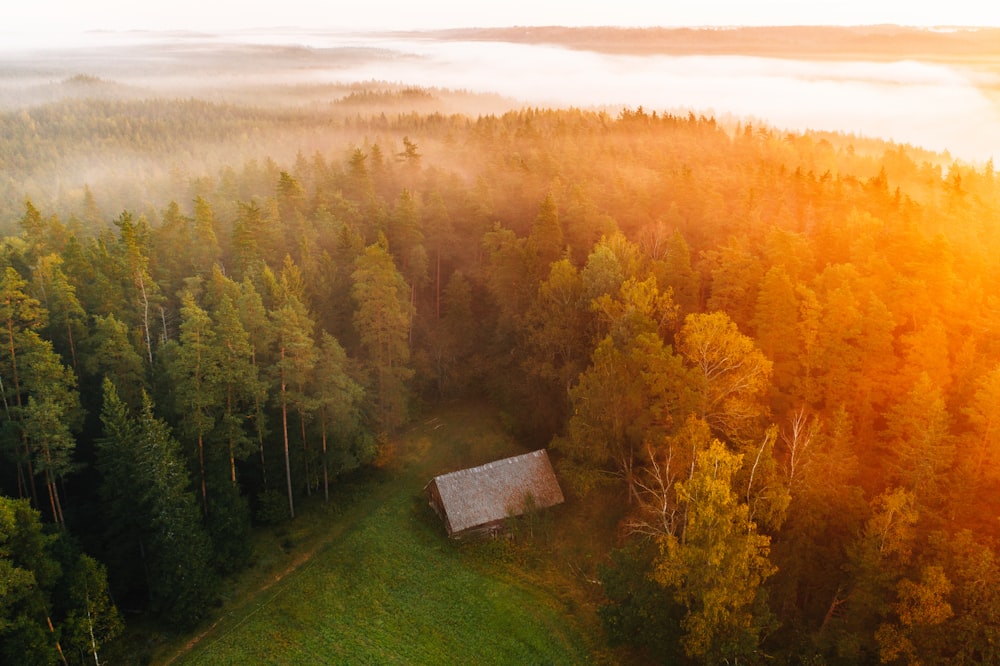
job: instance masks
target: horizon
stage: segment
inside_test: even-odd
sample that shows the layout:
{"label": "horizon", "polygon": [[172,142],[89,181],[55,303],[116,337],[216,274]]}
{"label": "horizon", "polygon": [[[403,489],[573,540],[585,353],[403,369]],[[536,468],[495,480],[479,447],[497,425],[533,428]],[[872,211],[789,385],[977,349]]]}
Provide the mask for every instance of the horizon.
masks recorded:
{"label": "horizon", "polygon": [[280,5],[249,6],[236,0],[221,0],[209,6],[194,0],[139,5],[121,0],[98,0],[82,5],[71,0],[41,0],[16,6],[5,19],[0,35],[20,41],[99,30],[115,32],[145,30],[157,31],[245,29],[262,30],[297,28],[333,30],[423,30],[464,28],[564,26],[569,27],[687,27],[691,28],[837,25],[842,26],[893,25],[932,28],[937,27],[964,28],[1000,27],[1000,6],[987,6],[967,0],[923,6],[897,1],[877,3],[854,0],[817,6],[786,0],[767,0],[750,4],[734,0],[707,0],[695,6],[677,6],[670,2],[657,7],[635,0],[623,0],[611,6],[598,0],[583,0],[568,7],[561,3],[541,3],[530,0],[510,0],[501,7],[485,7],[456,0],[430,0],[417,6],[392,0],[371,0],[363,6],[351,5],[347,10],[309,0],[288,0]]}
{"label": "horizon", "polygon": [[896,22],[844,23],[816,23],[696,24],[673,25],[657,24],[642,25],[546,23],[527,24],[521,23],[501,23],[474,25],[442,25],[435,27],[415,27],[311,26],[302,24],[272,25],[193,26],[77,27],[66,29],[55,27],[43,34],[12,28],[8,25],[0,26],[0,54],[23,53],[35,51],[55,51],[94,47],[127,45],[130,39],[140,38],[129,45],[136,46],[145,43],[142,38],[171,39],[253,36],[256,43],[279,45],[298,44],[285,38],[300,35],[362,35],[424,33],[470,30],[549,29],[672,30],[736,31],[745,29],[808,28],[858,29],[873,28],[897,28],[907,30],[934,32],[948,32],[990,30],[1000,29],[1000,18],[995,24],[928,24],[924,25]]}

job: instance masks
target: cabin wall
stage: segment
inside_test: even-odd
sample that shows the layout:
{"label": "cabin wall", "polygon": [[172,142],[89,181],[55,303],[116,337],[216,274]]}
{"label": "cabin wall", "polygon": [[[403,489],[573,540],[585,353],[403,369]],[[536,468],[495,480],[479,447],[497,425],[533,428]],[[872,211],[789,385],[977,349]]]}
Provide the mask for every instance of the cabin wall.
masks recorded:
{"label": "cabin wall", "polygon": [[493,538],[509,533],[509,526],[506,519],[501,519],[484,524],[469,528],[460,532],[448,534],[451,538],[460,540],[493,537]]}
{"label": "cabin wall", "polygon": [[431,481],[426,488],[428,495],[428,504],[443,522],[449,536],[453,536],[451,523],[449,519],[439,490],[435,481]]}
{"label": "cabin wall", "polygon": [[428,503],[442,520],[446,520],[446,514],[440,494],[436,482],[432,481],[427,487],[428,499]]}

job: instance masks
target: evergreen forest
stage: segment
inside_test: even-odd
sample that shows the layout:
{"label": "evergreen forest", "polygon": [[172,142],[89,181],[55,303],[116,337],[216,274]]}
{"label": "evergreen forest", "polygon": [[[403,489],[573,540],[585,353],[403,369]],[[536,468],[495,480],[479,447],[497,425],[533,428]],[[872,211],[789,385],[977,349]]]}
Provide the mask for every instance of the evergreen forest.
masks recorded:
{"label": "evergreen forest", "polygon": [[465,400],[488,404],[516,440],[549,451],[568,499],[562,515],[603,515],[577,541],[588,551],[578,584],[592,590],[608,662],[697,664],[975,664],[1000,662],[1000,177],[992,163],[970,164],[908,146],[845,134],[783,131],[763,124],[636,108],[605,110],[526,108],[468,113],[449,110],[454,100],[496,105],[467,93],[380,84],[312,88],[290,85],[270,94],[308,101],[274,105],[248,88],[242,100],[149,97],[96,77],[76,77],[57,85],[73,92],[0,114],[0,645],[2,663],[87,663],[121,651],[134,623],[184,635],[203,629],[230,577],[254,563],[253,531],[295,521],[297,512],[392,462],[396,437],[441,405]]}

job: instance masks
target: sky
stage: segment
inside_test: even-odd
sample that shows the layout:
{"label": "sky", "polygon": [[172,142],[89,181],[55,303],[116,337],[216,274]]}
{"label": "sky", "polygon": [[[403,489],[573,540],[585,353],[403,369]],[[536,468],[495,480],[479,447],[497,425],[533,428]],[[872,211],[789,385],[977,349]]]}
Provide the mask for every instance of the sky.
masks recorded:
{"label": "sky", "polygon": [[887,23],[920,26],[1000,26],[1000,3],[966,0],[923,2],[891,0],[659,0],[575,0],[571,2],[538,0],[511,0],[484,2],[473,0],[339,0],[284,0],[265,2],[238,0],[21,0],[6,7],[0,33],[25,39],[92,30],[171,29],[213,30],[283,26],[331,29],[429,29],[433,28],[550,25],[682,26],[785,25],[865,25]]}

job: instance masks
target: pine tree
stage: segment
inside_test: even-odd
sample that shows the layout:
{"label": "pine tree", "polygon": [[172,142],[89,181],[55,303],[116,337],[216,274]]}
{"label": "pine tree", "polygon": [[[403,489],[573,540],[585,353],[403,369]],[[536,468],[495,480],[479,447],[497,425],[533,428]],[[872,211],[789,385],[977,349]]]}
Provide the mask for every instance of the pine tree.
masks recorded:
{"label": "pine tree", "polygon": [[940,389],[934,385],[926,374],[922,374],[906,398],[891,409],[887,419],[887,436],[891,453],[889,460],[891,481],[913,493],[919,506],[939,508],[947,490],[946,475],[954,460],[955,445],[949,430],[949,416]]}
{"label": "pine tree", "polygon": [[[135,221],[129,212],[123,212],[114,223],[119,229],[116,251],[119,272],[135,314],[134,319],[142,334],[142,338],[148,364],[152,368],[154,349],[154,332],[157,327],[157,318],[161,315],[162,299],[159,286],[154,281],[149,271],[149,225],[143,217]],[[164,342],[168,337],[165,330],[162,338]]]}
{"label": "pine tree", "polygon": [[591,363],[569,392],[572,409],[566,436],[555,439],[553,445],[566,455],[565,469],[580,492],[588,492],[607,474],[623,479],[630,502],[637,496],[637,473],[643,463],[645,443],[661,439],[684,409],[684,400],[681,395],[686,376],[679,358],[654,333],[643,333],[619,347],[609,335],[598,344],[591,357]]}
{"label": "pine tree", "polygon": [[799,368],[803,354],[798,334],[799,318],[799,301],[795,288],[783,265],[778,265],[768,270],[763,279],[757,298],[753,322],[755,332],[754,339],[761,352],[773,363],[775,384],[784,387],[791,386],[799,373]]}
{"label": "pine tree", "polygon": [[3,367],[0,377],[6,429],[5,446],[8,451],[8,456],[16,461],[19,493],[23,497],[29,493],[34,505],[39,506],[30,449],[20,424],[25,401],[22,384],[23,364],[22,358],[25,342],[36,344],[40,341],[36,331],[44,323],[44,315],[39,302],[25,293],[26,282],[13,267],[7,267],[0,283],[0,315],[3,321],[3,345],[0,351]]}
{"label": "pine tree", "polygon": [[203,198],[199,196],[194,199],[194,216],[192,233],[193,243],[190,249],[192,265],[197,275],[208,277],[221,259],[221,255],[216,228],[217,223],[211,205]]}
{"label": "pine tree", "polygon": [[675,299],[683,316],[700,310],[701,302],[701,279],[699,274],[692,268],[690,247],[683,235],[676,229],[666,243],[665,255],[662,261],[662,286],[671,288]]}
{"label": "pine tree", "polygon": [[232,483],[237,484],[235,461],[245,459],[253,449],[253,442],[244,425],[256,416],[256,405],[266,389],[259,376],[258,369],[253,362],[253,351],[249,336],[239,318],[239,313],[229,294],[225,292],[212,317],[219,364],[215,378],[224,406],[217,425],[227,445],[230,476]]}
{"label": "pine tree", "polygon": [[86,315],[76,295],[75,287],[71,284],[62,269],[63,260],[59,255],[51,254],[39,258],[32,272],[32,290],[48,313],[48,324],[45,330],[47,339],[51,340],[61,355],[76,369],[78,364],[77,353],[77,342],[86,336]]}
{"label": "pine tree", "polygon": [[268,384],[262,373],[264,364],[270,360],[270,351],[274,341],[274,331],[271,321],[260,294],[249,279],[245,279],[238,287],[239,291],[235,301],[241,323],[247,334],[250,347],[250,362],[259,379],[253,398],[253,435],[256,440],[260,458],[263,486],[268,487],[264,444],[267,432],[267,425],[265,411],[268,399]]}
{"label": "pine tree", "polygon": [[377,412],[377,423],[381,431],[389,434],[407,420],[408,394],[406,382],[414,375],[408,364],[410,359],[409,336],[412,314],[408,286],[396,267],[385,246],[384,241],[369,246],[357,260],[353,278],[354,284],[352,293],[356,306],[354,324],[363,348],[370,373]]}
{"label": "pine tree", "polygon": [[542,202],[532,228],[529,241],[538,258],[540,270],[543,274],[551,263],[559,258],[565,249],[563,229],[560,223],[558,208],[553,194],[548,194]]}
{"label": "pine tree", "polygon": [[256,202],[240,203],[239,214],[233,225],[231,243],[231,255],[230,262],[235,279],[256,279],[264,265],[264,260],[260,246],[259,239],[262,234],[263,226],[260,209]]}
{"label": "pine tree", "polygon": [[142,401],[142,393],[148,388],[143,360],[129,339],[127,326],[113,315],[97,316],[93,317],[93,331],[84,344],[81,364],[84,374],[97,379],[98,383],[104,378],[110,379],[124,402],[132,409],[138,409]]}
{"label": "pine tree", "polygon": [[[6,343],[0,355],[5,365],[3,376],[10,378],[11,385],[5,385],[3,399],[12,455],[18,463],[20,490],[24,493],[26,480],[36,507],[39,501],[34,477],[39,474],[44,480],[53,522],[65,526],[59,483],[70,470],[75,441],[71,431],[79,427],[81,416],[75,374],[62,364],[50,342],[41,338],[37,331],[46,314],[38,302],[24,292],[25,282],[13,269],[9,268],[0,287],[0,304],[6,324]],[[22,462],[27,469],[28,479],[23,478]]]}
{"label": "pine tree", "polygon": [[329,501],[329,464],[333,455],[328,440],[333,437],[336,447],[337,471],[347,471],[368,462],[364,453],[351,446],[360,439],[358,431],[361,424],[361,402],[364,396],[363,388],[349,376],[346,352],[336,339],[324,331],[317,361],[314,384],[322,441],[322,457],[324,500]]}
{"label": "pine tree", "polygon": [[293,293],[287,292],[282,295],[282,303],[269,313],[277,349],[277,361],[274,367],[278,391],[276,397],[281,407],[286,481],[290,517],[295,517],[289,443],[288,411],[290,407],[298,410],[303,430],[308,397],[305,390],[315,363],[315,348],[312,336],[315,325],[303,303]]}
{"label": "pine tree", "polygon": [[46,627],[46,620],[52,615],[49,594],[58,581],[61,569],[49,551],[56,535],[45,535],[38,513],[23,500],[13,500],[0,495],[0,587],[4,593],[0,597],[0,658],[6,663],[25,663],[26,658],[40,664],[57,662],[58,656],[55,641]]}
{"label": "pine tree", "polygon": [[180,413],[184,415],[181,424],[186,437],[195,443],[196,460],[203,514],[208,515],[207,475],[206,468],[206,439],[215,426],[215,407],[222,402],[217,383],[220,361],[211,319],[205,311],[196,303],[192,294],[188,292],[184,295],[181,313],[182,319],[180,330],[179,347],[170,369],[175,385],[175,399]]}

